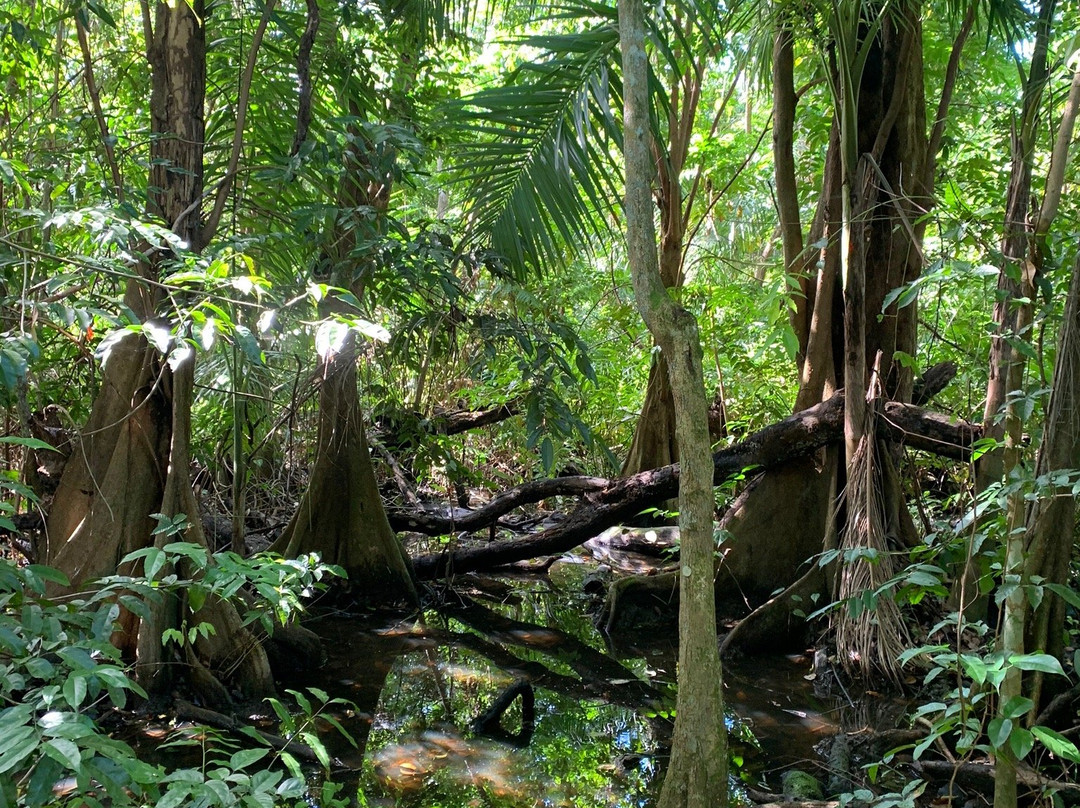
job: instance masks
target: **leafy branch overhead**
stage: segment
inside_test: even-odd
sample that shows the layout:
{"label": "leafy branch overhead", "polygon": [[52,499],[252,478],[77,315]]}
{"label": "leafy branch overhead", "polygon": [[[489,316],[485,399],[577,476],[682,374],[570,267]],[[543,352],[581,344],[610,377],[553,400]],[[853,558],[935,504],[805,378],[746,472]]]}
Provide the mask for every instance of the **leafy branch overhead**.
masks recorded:
{"label": "leafy branch overhead", "polygon": [[618,158],[621,136],[614,110],[621,104],[617,62],[618,33],[605,22],[579,35],[526,37],[519,44],[545,52],[543,58],[521,64],[502,86],[483,89],[446,108],[458,139],[453,176],[466,185],[467,245],[486,246],[506,258],[516,275],[567,262],[571,246],[586,244],[608,232],[621,187],[621,166]]}

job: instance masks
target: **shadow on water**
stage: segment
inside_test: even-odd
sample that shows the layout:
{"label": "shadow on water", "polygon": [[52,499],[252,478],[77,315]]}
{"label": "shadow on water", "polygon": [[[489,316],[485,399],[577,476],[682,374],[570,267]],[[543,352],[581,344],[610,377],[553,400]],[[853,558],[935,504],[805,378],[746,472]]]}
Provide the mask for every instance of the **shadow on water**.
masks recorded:
{"label": "shadow on water", "polygon": [[[589,615],[592,604],[576,585],[556,586],[554,577],[474,577],[459,603],[416,616],[324,614],[309,626],[323,637],[328,655],[325,666],[289,687],[315,687],[356,706],[333,714],[359,744],[354,749],[326,724],[323,739],[331,753],[352,773],[362,804],[420,806],[646,806],[654,803],[670,738],[676,653],[674,629],[636,633],[632,643],[611,651]],[[752,787],[779,790],[780,772],[787,768],[821,769],[814,746],[841,729],[848,731],[871,719],[848,706],[848,698],[815,699],[807,656],[778,656],[730,662],[725,666],[725,696],[739,726],[748,729],[757,742],[733,744],[740,775]],[[476,721],[510,687],[524,679],[535,696],[535,724],[525,722],[520,697],[486,731],[477,731]]]}

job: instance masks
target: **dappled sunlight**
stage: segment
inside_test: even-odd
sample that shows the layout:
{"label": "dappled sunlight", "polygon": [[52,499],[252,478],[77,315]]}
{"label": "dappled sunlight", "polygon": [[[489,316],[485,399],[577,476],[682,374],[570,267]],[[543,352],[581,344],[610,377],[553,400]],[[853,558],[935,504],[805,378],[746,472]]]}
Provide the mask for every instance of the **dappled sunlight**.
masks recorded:
{"label": "dappled sunlight", "polygon": [[417,739],[398,745],[388,745],[373,755],[372,762],[378,782],[390,791],[410,793],[425,787],[437,772],[440,782],[450,785],[482,785],[498,796],[524,799],[523,779],[507,746],[481,740],[466,741],[463,737],[444,732],[430,730],[422,733]]}

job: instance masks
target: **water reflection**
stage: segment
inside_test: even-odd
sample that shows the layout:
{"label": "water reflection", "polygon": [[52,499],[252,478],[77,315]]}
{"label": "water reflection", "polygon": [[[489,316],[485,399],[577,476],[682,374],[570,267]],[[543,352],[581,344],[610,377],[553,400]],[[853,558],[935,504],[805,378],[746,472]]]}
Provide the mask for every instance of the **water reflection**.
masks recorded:
{"label": "water reflection", "polygon": [[[652,721],[632,707],[606,704],[582,691],[580,681],[557,671],[542,673],[521,658],[514,673],[507,673],[505,657],[495,663],[481,652],[499,647],[475,642],[478,634],[455,630],[455,620],[432,625],[438,617],[429,615],[424,622],[405,623],[394,618],[330,617],[313,626],[327,641],[332,655],[326,667],[306,683],[352,700],[359,708],[350,714],[336,716],[361,745],[355,750],[329,732],[324,738],[333,755],[357,772],[359,789],[368,804],[443,806],[640,806],[649,801],[656,770],[651,756],[658,742]],[[534,679],[548,683],[536,688],[535,727],[527,746],[521,747],[469,731],[474,720],[511,684],[522,668],[531,670]],[[521,729],[521,701],[516,700],[502,717],[500,724],[509,735]],[[541,632],[538,643],[551,649],[565,640]],[[559,693],[557,687],[572,683],[573,694]]]}
{"label": "water reflection", "polygon": [[[670,737],[671,722],[662,716],[673,706],[676,653],[674,630],[632,634],[614,647],[593,625],[587,599],[573,574],[565,585],[534,577],[476,578],[458,591],[467,593],[452,605],[407,618],[396,615],[328,615],[310,624],[325,640],[330,659],[320,671],[288,686],[316,686],[357,706],[335,716],[359,742],[355,749],[330,730],[323,735],[328,748],[349,771],[360,805],[443,806],[645,806],[653,803]],[[845,700],[819,700],[814,697],[808,657],[794,656],[729,662],[725,671],[727,704],[759,742],[733,744],[745,780],[754,787],[778,789],[781,770],[794,765],[812,769],[818,760],[814,744],[855,722]],[[535,725],[531,734],[523,728],[521,699],[514,700],[498,721],[498,732],[473,732],[473,724],[516,680],[528,680],[535,695]]]}

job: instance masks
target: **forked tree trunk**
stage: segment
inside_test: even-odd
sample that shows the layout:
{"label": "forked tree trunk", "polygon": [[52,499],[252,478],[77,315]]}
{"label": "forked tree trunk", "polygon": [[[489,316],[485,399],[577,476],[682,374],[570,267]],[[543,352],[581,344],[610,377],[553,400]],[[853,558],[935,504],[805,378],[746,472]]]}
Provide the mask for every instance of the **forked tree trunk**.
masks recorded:
{"label": "forked tree trunk", "polygon": [[[67,464],[47,524],[47,559],[78,586],[117,570],[124,555],[153,544],[154,512],[173,517],[184,513],[193,526],[186,531],[185,539],[205,545],[189,475],[190,414],[194,356],[182,345],[167,362],[139,333],[122,335],[106,353],[102,387],[89,420]],[[146,5],[147,57],[152,68],[150,189],[147,201],[148,213],[163,220],[194,249],[201,246],[199,203],[202,193],[205,74],[205,9],[200,1],[156,5],[153,21]],[[152,694],[168,694],[176,668],[161,645],[164,629],[207,622],[213,626],[213,634],[179,650],[185,678],[208,700],[227,701],[232,689],[253,697],[274,691],[264,651],[243,627],[233,605],[210,602],[196,615],[189,615],[184,602],[165,599],[145,622],[124,610],[116,640],[127,657],[138,661],[138,674]],[[124,302],[142,322],[168,332],[172,324],[165,319],[154,319],[163,297],[153,284],[170,252],[161,245],[141,245],[140,277],[129,281]],[[141,564],[121,571],[137,575]]]}
{"label": "forked tree trunk", "polygon": [[658,803],[661,808],[688,806],[726,806],[728,798],[726,733],[724,720],[720,662],[717,649],[713,575],[713,474],[708,432],[708,407],[703,378],[702,351],[695,319],[671,298],[661,276],[656,247],[651,186],[655,174],[650,146],[648,56],[645,49],[644,8],[641,0],[620,0],[618,7],[624,83],[624,153],[626,172],[627,253],[638,309],[667,358],[675,411],[677,439],[681,448],[679,495],[679,522],[681,542],[677,713],[671,757]]}
{"label": "forked tree trunk", "polygon": [[366,440],[356,383],[356,356],[355,339],[351,334],[342,350],[326,359],[321,387],[318,451],[308,487],[294,516],[271,549],[293,559],[308,553],[318,553],[324,562],[339,565],[346,571],[350,589],[366,599],[388,598],[416,602],[410,562],[388,522],[375,477]]}

